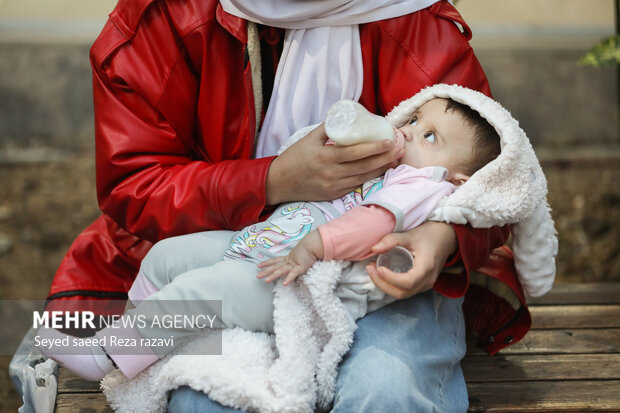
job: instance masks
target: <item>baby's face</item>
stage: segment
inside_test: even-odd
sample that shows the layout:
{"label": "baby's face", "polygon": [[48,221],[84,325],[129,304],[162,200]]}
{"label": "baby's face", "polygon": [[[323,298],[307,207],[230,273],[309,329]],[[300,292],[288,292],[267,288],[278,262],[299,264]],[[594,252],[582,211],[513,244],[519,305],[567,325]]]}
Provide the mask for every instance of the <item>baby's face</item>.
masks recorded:
{"label": "baby's face", "polygon": [[413,115],[407,124],[398,129],[404,136],[406,152],[400,163],[419,168],[430,166],[443,166],[449,170],[448,180],[454,180],[461,179],[461,175],[467,178],[463,173],[463,168],[474,155],[474,147],[475,137],[473,128],[466,123],[460,114],[451,110],[446,112],[446,99],[436,98],[422,105]]}

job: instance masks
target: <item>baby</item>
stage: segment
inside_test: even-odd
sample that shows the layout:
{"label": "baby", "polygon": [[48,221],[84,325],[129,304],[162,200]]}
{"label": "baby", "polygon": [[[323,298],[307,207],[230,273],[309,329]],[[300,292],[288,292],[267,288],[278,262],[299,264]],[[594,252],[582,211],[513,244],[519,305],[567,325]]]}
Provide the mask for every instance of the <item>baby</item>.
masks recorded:
{"label": "baby", "polygon": [[[162,240],[149,252],[129,293],[130,302],[137,307],[125,311],[128,315],[152,317],[144,304],[156,300],[161,303],[190,300],[222,300],[222,323],[228,328],[241,327],[247,330],[273,332],[273,288],[269,283],[283,276],[285,286],[305,272],[318,260],[346,260],[355,261],[344,270],[335,293],[355,320],[396,300],[375,287],[366,272],[367,258],[372,256],[372,248],[385,234],[408,230],[424,222],[442,199],[448,196],[474,173],[500,154],[500,138],[497,132],[479,113],[468,106],[450,99],[434,98],[421,105],[410,117],[407,123],[395,130],[396,145],[403,146],[405,153],[398,166],[343,197],[330,202],[298,202],[282,205],[264,222],[246,228],[236,233],[214,231]],[[119,355],[114,347],[93,345],[89,354],[54,354],[42,347],[42,352],[86,379],[100,380],[117,366],[128,377],[134,376],[164,355],[159,350],[144,348],[136,356]],[[214,256],[209,265],[173,273],[171,261],[184,259],[184,245],[205,241],[205,236],[210,238]],[[95,335],[99,338],[111,336],[130,338],[152,337],[156,335],[185,337],[198,331],[168,329],[158,333],[145,329],[117,326],[104,328]],[[51,339],[65,339],[66,335],[52,329],[43,328],[38,334]],[[242,288],[237,285],[247,285],[247,276],[258,280],[250,288]],[[214,311],[210,307],[200,311]]]}
{"label": "baby", "polygon": [[[453,191],[455,187],[463,184],[472,174],[492,160],[500,153],[500,139],[494,128],[475,111],[467,106],[450,99],[436,98],[426,103],[414,112],[408,123],[396,130],[396,142],[404,142],[405,154],[396,169],[387,171],[383,180],[384,189],[391,184],[393,188],[389,192],[385,190],[368,199],[363,199],[362,208],[353,209],[305,236],[288,255],[275,257],[259,263],[258,267],[264,270],[257,276],[270,282],[285,275],[284,286],[305,272],[318,260],[342,259],[359,261],[369,257],[371,248],[386,234],[412,228],[424,222],[439,200]],[[408,225],[397,225],[397,218],[403,216]]]}

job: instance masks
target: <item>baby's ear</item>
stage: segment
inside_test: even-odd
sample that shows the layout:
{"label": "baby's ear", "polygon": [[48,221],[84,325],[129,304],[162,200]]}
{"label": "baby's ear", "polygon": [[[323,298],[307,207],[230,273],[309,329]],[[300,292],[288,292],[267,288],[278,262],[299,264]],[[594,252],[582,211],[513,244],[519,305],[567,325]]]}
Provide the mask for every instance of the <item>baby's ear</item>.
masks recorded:
{"label": "baby's ear", "polygon": [[456,186],[459,186],[465,183],[465,182],[471,177],[461,173],[455,173],[455,174],[447,179],[449,182]]}

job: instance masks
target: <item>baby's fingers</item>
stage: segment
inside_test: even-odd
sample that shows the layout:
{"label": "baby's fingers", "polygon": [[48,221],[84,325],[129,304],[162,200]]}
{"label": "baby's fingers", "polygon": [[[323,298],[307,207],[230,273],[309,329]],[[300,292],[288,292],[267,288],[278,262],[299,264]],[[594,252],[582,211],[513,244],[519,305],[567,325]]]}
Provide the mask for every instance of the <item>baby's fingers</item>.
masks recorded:
{"label": "baby's fingers", "polygon": [[266,269],[262,271],[257,274],[257,278],[262,279],[268,276],[273,273],[273,271],[277,268],[272,266],[272,267]]}
{"label": "baby's fingers", "polygon": [[290,270],[283,283],[284,287],[288,285],[303,273],[303,270],[298,266],[297,266]]}
{"label": "baby's fingers", "polygon": [[271,268],[265,271],[269,271],[271,272],[267,275],[260,277],[261,274],[259,274],[259,278],[263,278],[266,283],[269,283],[289,273],[291,269],[290,265],[282,265],[284,266],[279,266],[272,269]]}
{"label": "baby's fingers", "polygon": [[262,279],[269,276],[279,269],[287,265],[285,257],[276,257],[265,261],[258,264],[258,268],[263,269],[257,276],[257,278]]}

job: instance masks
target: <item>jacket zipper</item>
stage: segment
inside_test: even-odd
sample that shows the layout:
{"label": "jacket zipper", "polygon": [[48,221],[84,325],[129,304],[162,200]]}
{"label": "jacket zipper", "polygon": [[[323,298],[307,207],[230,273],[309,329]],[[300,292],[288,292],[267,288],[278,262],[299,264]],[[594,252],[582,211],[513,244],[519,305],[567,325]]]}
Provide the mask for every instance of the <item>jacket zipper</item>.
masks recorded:
{"label": "jacket zipper", "polygon": [[124,300],[128,299],[128,294],[125,292],[111,292],[91,290],[70,290],[53,294],[47,297],[47,301],[50,301],[56,299],[76,296],[80,296],[100,298],[120,299]]}

